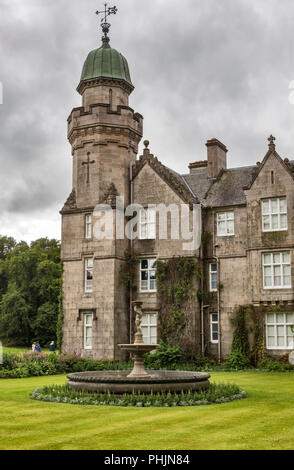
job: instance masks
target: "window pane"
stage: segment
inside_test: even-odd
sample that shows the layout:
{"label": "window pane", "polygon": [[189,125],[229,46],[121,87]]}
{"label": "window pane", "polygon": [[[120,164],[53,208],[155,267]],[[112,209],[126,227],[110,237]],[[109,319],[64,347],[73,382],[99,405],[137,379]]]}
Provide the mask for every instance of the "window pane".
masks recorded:
{"label": "window pane", "polygon": [[87,268],[93,268],[93,260],[92,258],[90,259],[91,258],[87,259],[86,264]]}
{"label": "window pane", "polygon": [[283,215],[281,215],[280,218],[280,228],[287,228],[287,215],[285,214]]}
{"label": "window pane", "polygon": [[227,233],[229,234],[233,234],[234,232],[234,221],[228,221],[227,224]]}
{"label": "window pane", "polygon": [[226,219],[226,213],[218,213],[218,221],[221,221]]}
{"label": "window pane", "polygon": [[284,324],[285,320],[284,318],[284,314],[282,313],[280,313],[276,315],[276,323],[278,324],[282,324],[280,323]]}
{"label": "window pane", "polygon": [[151,314],[150,317],[150,324],[153,325],[157,325],[157,315],[155,314]]}
{"label": "window pane", "polygon": [[148,271],[141,271],[141,280],[144,281],[148,281]]}
{"label": "window pane", "polygon": [[267,323],[274,323],[275,319],[275,318],[274,314],[267,314]]}
{"label": "window pane", "polygon": [[218,341],[218,333],[214,333],[213,331],[212,336],[212,340],[214,341]]}
{"label": "window pane", "polygon": [[279,216],[277,215],[272,215],[272,229],[274,230],[279,228]]}
{"label": "window pane", "polygon": [[156,219],[156,212],[154,208],[150,208],[149,210],[148,208],[148,221],[151,223],[155,223]]}
{"label": "window pane", "polygon": [[280,253],[274,253],[273,256],[273,263],[276,264],[280,264],[281,260],[281,258]]}
{"label": "window pane", "polygon": [[270,265],[271,263],[271,254],[265,254],[263,255],[264,265]]}
{"label": "window pane", "polygon": [[286,322],[289,323],[293,324],[293,313],[290,313],[286,314]]}
{"label": "window pane", "polygon": [[234,220],[234,212],[228,212],[227,215],[227,220]]}
{"label": "window pane", "polygon": [[275,334],[275,327],[273,326],[268,326],[267,328],[268,336],[273,336],[274,338]]}
{"label": "window pane", "polygon": [[287,209],[286,198],[280,198],[280,212],[283,213],[287,212]]}
{"label": "window pane", "polygon": [[147,226],[146,224],[142,224],[140,228],[140,238],[142,239],[146,239],[147,237]]}
{"label": "window pane", "polygon": [[262,213],[265,214],[269,214],[269,200],[266,200],[262,201]]}
{"label": "window pane", "polygon": [[150,265],[151,269],[156,269],[156,260],[150,260]]}
{"label": "window pane", "polygon": [[272,285],[272,278],[267,276],[265,276],[264,281],[265,288],[266,287],[271,287]]}
{"label": "window pane", "polygon": [[218,274],[214,273],[212,274],[211,275],[211,289],[216,290],[217,288],[217,275]]}
{"label": "window pane", "polygon": [[211,272],[216,272],[217,270],[217,264],[212,263],[211,265],[210,263],[210,268]]}
{"label": "window pane", "polygon": [[270,229],[270,217],[268,215],[264,215],[266,216],[263,216],[263,225],[264,229]]}
{"label": "window pane", "polygon": [[222,221],[218,223],[218,234],[221,235],[225,235],[226,233],[226,222],[222,222]]}
{"label": "window pane", "polygon": [[144,269],[148,269],[148,260],[142,260],[141,263],[141,268]]}
{"label": "window pane", "polygon": [[278,200],[276,199],[272,199],[271,202],[271,213],[274,214],[278,213]]}
{"label": "window pane", "polygon": [[148,281],[142,280],[141,283],[141,290],[148,290]]}
{"label": "window pane", "polygon": [[275,337],[269,336],[268,337],[267,345],[270,347],[274,347],[275,345]]}
{"label": "window pane", "polygon": [[144,325],[148,325],[148,315],[146,314],[144,315],[142,315],[141,326],[142,327]]}
{"label": "window pane", "polygon": [[290,263],[290,253],[288,252],[284,252],[283,251],[282,256],[283,263]]}

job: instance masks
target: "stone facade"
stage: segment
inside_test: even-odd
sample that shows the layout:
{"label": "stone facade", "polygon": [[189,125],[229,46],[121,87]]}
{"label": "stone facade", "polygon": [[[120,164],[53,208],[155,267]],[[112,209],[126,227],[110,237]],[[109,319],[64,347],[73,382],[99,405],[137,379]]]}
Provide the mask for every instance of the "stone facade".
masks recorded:
{"label": "stone facade", "polygon": [[[157,313],[159,308],[156,292],[140,292],[139,267],[137,274],[137,293],[130,292],[122,283],[120,274],[125,264],[124,252],[131,250],[142,259],[166,260],[178,256],[193,257],[204,266],[203,289],[210,292],[210,263],[217,267],[217,289],[208,302],[200,302],[196,310],[190,313],[194,320],[196,342],[209,353],[221,357],[229,355],[232,341],[232,327],[230,319],[237,306],[251,304],[258,307],[284,302],[286,312],[294,312],[293,287],[265,288],[262,262],[264,253],[291,252],[291,286],[294,285],[293,253],[294,239],[294,163],[277,155],[272,137],[264,161],[250,167],[227,169],[227,148],[219,141],[213,138],[207,142],[207,160],[190,163],[190,174],[180,175],[161,164],[150,152],[147,141],[142,156],[137,160],[138,145],[143,135],[143,117],[129,108],[129,98],[132,88],[119,80],[98,78],[79,85],[78,89],[82,96],[83,107],[73,109],[68,121],[68,138],[72,146],[73,166],[72,191],[62,210],[63,307],[64,317],[62,351],[102,359],[123,359],[124,355],[117,344],[132,341],[132,313],[129,300],[142,300],[145,313]],[[136,240],[118,239],[114,222],[114,238],[107,240],[98,240],[93,233],[96,204],[107,203],[116,211],[115,196],[123,196],[125,208],[132,202],[143,206],[163,204],[167,205],[202,204],[202,232],[210,235],[205,247],[189,251],[183,250],[183,240],[159,239],[157,218],[157,230],[155,239]],[[261,200],[286,196],[287,212],[287,229],[263,231]],[[218,213],[234,213],[234,229],[232,234],[218,235]],[[93,259],[93,271],[92,292],[85,292],[85,264],[88,258]],[[87,314],[92,315],[91,348],[85,348],[85,319]],[[212,312],[218,316],[218,341],[212,341],[210,319]],[[86,236],[86,220],[90,214],[92,224],[90,236]],[[270,351],[279,354],[288,349],[278,348]],[[169,230],[171,220],[167,217]]]}

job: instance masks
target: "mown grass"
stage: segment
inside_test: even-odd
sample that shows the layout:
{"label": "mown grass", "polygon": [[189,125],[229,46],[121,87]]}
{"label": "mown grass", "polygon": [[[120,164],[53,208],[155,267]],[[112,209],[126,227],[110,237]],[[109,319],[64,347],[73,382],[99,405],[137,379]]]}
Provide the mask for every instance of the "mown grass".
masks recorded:
{"label": "mown grass", "polygon": [[38,377],[25,379],[0,380],[0,449],[51,449],[146,450],[233,449],[292,449],[294,440],[294,379],[292,374],[284,373],[263,373],[259,372],[223,373],[211,373],[211,380],[216,383],[235,383],[248,392],[248,399],[224,404],[195,407],[167,408],[126,408],[85,406],[38,402],[30,399],[29,395],[32,390],[47,384],[62,384],[66,382],[65,376]]}
{"label": "mown grass", "polygon": [[[6,353],[20,353],[29,352],[31,351],[31,347],[3,347],[3,352]],[[45,348],[41,348],[43,353],[48,353],[50,352],[49,349]]]}

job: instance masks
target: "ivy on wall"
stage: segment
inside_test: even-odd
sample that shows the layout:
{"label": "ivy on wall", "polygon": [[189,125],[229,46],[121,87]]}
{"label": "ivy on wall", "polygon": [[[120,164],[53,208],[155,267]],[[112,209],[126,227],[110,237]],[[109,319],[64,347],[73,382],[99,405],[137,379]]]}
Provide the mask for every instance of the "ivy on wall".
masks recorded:
{"label": "ivy on wall", "polygon": [[157,292],[159,305],[158,324],[158,330],[160,338],[163,342],[175,345],[185,346],[185,342],[195,337],[195,325],[193,325],[193,316],[191,312],[196,312],[197,306],[197,288],[200,280],[203,276],[201,266],[194,258],[180,257],[176,257],[169,260],[157,262]]}
{"label": "ivy on wall", "polygon": [[124,262],[121,267],[119,276],[120,284],[124,285],[129,289],[136,291],[136,283],[138,264],[140,263],[140,259],[137,253],[133,253],[129,251],[125,251],[124,256]]}

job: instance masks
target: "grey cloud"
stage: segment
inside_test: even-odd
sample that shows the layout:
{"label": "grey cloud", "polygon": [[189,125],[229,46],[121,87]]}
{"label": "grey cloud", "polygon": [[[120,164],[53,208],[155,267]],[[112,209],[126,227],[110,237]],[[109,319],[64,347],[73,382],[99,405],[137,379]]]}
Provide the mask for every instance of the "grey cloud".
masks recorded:
{"label": "grey cloud", "polygon": [[[144,116],[144,135],[150,140],[152,150],[163,163],[185,174],[190,161],[205,158],[205,143],[208,138],[217,137],[229,147],[229,166],[249,165],[261,160],[267,149],[267,137],[271,132],[277,136],[277,147],[282,156],[294,156],[292,137],[294,109],[288,102],[288,85],[294,78],[292,38],[293,34],[294,6],[292,0],[205,0],[154,0],[147,2],[135,0],[113,0],[120,10],[117,16],[111,18],[111,46],[121,51],[128,60],[136,89],[131,96],[130,105]],[[97,8],[101,9],[103,2],[88,0],[0,0],[0,78],[4,86],[4,103],[0,108],[0,182],[2,189],[0,209],[18,217],[22,213],[36,219],[40,211],[51,211],[53,220],[71,190],[71,156],[70,147],[66,140],[66,120],[73,106],[80,106],[80,97],[76,91],[83,63],[89,51],[99,46],[101,34],[95,12]]]}

